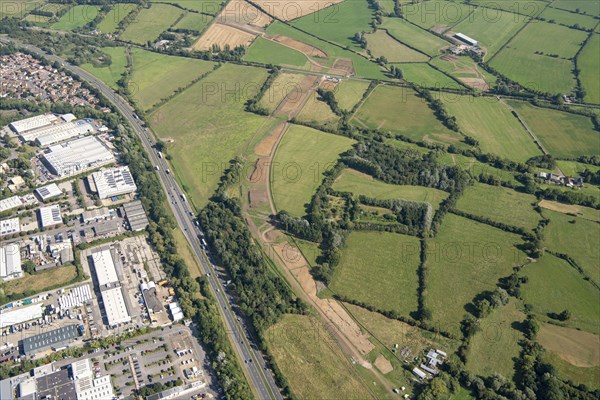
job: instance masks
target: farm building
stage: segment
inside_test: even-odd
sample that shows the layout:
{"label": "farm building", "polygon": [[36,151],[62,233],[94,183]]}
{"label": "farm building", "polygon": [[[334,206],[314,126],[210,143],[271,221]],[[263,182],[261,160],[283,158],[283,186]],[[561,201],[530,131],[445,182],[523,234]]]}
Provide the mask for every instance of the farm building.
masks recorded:
{"label": "farm building", "polygon": [[39,221],[42,227],[46,228],[47,227],[57,225],[63,223],[59,205],[50,205],[52,206],[43,207],[39,209]]}
{"label": "farm building", "polygon": [[101,141],[91,135],[83,138],[74,140],[66,143],[50,146],[47,152],[43,154],[44,159],[51,172],[61,177],[74,175],[114,162],[115,158],[111,151],[103,145]]}
{"label": "farm building", "polygon": [[62,190],[54,183],[47,185],[39,188],[35,190],[35,192],[41,200],[45,202],[47,200],[55,197],[60,196],[63,194]]}
{"label": "farm building", "polygon": [[0,221],[0,237],[3,236],[15,233],[19,233],[20,232],[20,228],[19,217],[14,217],[16,218],[12,218]]}
{"label": "farm building", "polygon": [[16,278],[19,278],[23,276],[23,272],[21,268],[21,258],[19,246],[16,244],[9,244],[0,248],[0,280],[4,280],[4,281]]}
{"label": "farm building", "polygon": [[13,122],[9,126],[15,133],[19,135],[25,132],[35,129],[43,127],[48,126],[56,122],[58,118],[52,114],[45,114],[36,116]]}
{"label": "farm building", "polygon": [[418,377],[420,379],[425,379],[427,378],[427,374],[426,374],[421,370],[419,368],[415,367],[412,371],[414,375]]}
{"label": "farm building", "polygon": [[478,42],[478,41],[464,34],[460,33],[456,33],[453,37],[464,43],[471,46],[477,46]]}
{"label": "farm building", "polygon": [[105,169],[103,169],[92,174],[88,179],[88,180],[93,191],[97,192],[100,199],[105,199],[110,197],[117,196],[134,192],[137,188],[128,166],[124,166]]}
{"label": "farm building", "polygon": [[48,126],[33,130],[20,134],[20,138],[25,142],[35,141],[39,145],[43,147],[90,133],[94,132],[95,130],[91,124],[85,121],[73,121],[55,125]]}
{"label": "farm building", "polygon": [[92,253],[92,261],[103,303],[107,320],[109,326],[114,326],[131,321],[131,317],[128,311],[120,284],[113,256],[109,248],[103,248]]}

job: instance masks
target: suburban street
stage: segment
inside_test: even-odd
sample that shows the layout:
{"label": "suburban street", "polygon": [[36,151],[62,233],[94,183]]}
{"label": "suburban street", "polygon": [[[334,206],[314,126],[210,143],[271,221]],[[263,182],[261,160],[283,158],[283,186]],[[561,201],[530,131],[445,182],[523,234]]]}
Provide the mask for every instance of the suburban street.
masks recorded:
{"label": "suburban street", "polygon": [[198,237],[201,233],[200,229],[194,224],[195,214],[191,206],[185,199],[183,192],[171,174],[166,172],[169,167],[164,159],[160,157],[154,147],[155,143],[153,137],[138,118],[130,104],[101,81],[81,68],[69,64],[63,59],[54,55],[47,54],[38,48],[7,37],[1,37],[0,42],[12,42],[29,51],[43,56],[51,62],[58,62],[67,70],[75,74],[101,92],[127,120],[141,140],[153,165],[158,166],[157,172],[164,189],[177,222],[199,261],[210,285],[213,294],[217,300],[220,312],[233,346],[239,357],[240,363],[255,394],[261,399],[282,399],[271,372],[267,368],[263,355],[250,337],[244,320],[237,317],[232,308],[232,299],[224,289],[224,285],[218,278],[208,257],[202,248]]}

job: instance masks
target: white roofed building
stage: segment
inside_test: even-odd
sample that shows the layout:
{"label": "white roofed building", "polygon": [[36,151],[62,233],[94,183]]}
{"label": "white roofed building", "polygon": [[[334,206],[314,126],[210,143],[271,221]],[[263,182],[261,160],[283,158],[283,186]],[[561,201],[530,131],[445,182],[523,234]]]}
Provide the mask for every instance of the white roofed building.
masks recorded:
{"label": "white roofed building", "polygon": [[41,187],[35,190],[36,193],[42,201],[45,201],[54,197],[60,196],[64,194],[63,193],[61,189],[54,183],[52,183],[52,184]]}
{"label": "white roofed building", "polygon": [[103,169],[92,174],[91,177],[95,187],[95,189],[100,199],[105,199],[110,197],[117,196],[134,192],[137,188],[128,166],[123,166],[106,169]]}
{"label": "white roofed building", "polygon": [[126,306],[121,286],[117,286],[115,287],[106,289],[101,291],[101,295],[106,315],[107,321],[109,326],[115,326],[122,323],[126,323],[131,321],[131,316],[130,316]]}
{"label": "white roofed building", "polygon": [[0,212],[3,212],[11,209],[20,207],[24,204],[22,200],[21,200],[19,196],[13,196],[0,200]]}
{"label": "white roofed building", "polygon": [[477,46],[478,42],[478,41],[462,33],[457,33],[453,36],[457,39],[462,42],[472,46]]}
{"label": "white roofed building", "polygon": [[47,227],[57,225],[63,223],[60,208],[61,207],[57,204],[45,207],[41,207],[39,210],[39,221],[42,227]]}
{"label": "white roofed building", "polygon": [[14,217],[16,218],[12,218],[0,221],[0,237],[3,236],[11,234],[18,233],[21,231],[20,226],[19,217]]}
{"label": "white roofed building", "polygon": [[92,136],[88,136],[83,138],[75,140],[62,144],[50,146],[48,151],[43,155],[45,161],[52,173],[61,176],[67,176],[74,175],[114,162],[115,158],[111,151],[106,147],[96,138]]}
{"label": "white roofed building", "polygon": [[42,315],[42,303],[37,303],[27,307],[22,307],[0,310],[0,329],[2,329],[31,320],[35,319],[39,319]]}
{"label": "white roofed building", "polygon": [[99,286],[103,286],[112,283],[120,282],[119,281],[117,274],[115,265],[113,260],[112,255],[109,249],[105,249],[92,253],[92,259],[95,271]]}
{"label": "white roofed building", "polygon": [[94,132],[95,130],[93,126],[87,122],[82,120],[78,121],[68,122],[56,125],[53,125],[37,129],[26,132],[20,135],[21,139],[26,142],[35,141],[39,145],[44,147],[49,145]]}
{"label": "white roofed building", "polygon": [[115,397],[110,377],[110,375],[94,378],[91,361],[90,359],[82,359],[71,364],[71,370],[75,384],[75,391],[77,396],[77,400],[97,400],[112,399]]}
{"label": "white roofed building", "polygon": [[93,252],[91,256],[97,281],[99,287],[106,318],[109,326],[113,326],[132,321],[131,317],[127,308],[114,261],[110,249],[105,248],[100,250]]}
{"label": "white roofed building", "polygon": [[20,249],[17,244],[9,244],[3,247],[0,247],[0,280],[8,280],[23,277],[23,272],[21,266],[21,258]]}
{"label": "white roofed building", "polygon": [[58,118],[52,114],[43,114],[45,115],[40,115],[13,122],[9,125],[12,130],[19,135],[24,132],[46,126],[50,125],[56,122]]}

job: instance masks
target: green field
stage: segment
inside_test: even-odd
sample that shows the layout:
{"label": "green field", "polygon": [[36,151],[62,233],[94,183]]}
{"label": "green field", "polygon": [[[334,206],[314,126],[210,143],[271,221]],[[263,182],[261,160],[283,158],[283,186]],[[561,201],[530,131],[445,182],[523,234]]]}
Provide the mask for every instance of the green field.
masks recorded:
{"label": "green field", "polygon": [[337,128],[340,117],[333,112],[328,104],[322,101],[318,100],[318,95],[316,92],[312,92],[309,97],[306,103],[300,112],[296,117],[298,121],[307,123],[316,124],[326,129],[335,129]]}
{"label": "green field", "polygon": [[265,108],[270,114],[274,111],[285,97],[287,96],[291,99],[298,99],[301,95],[300,83],[305,77],[305,75],[284,72],[279,74],[262,96],[258,103],[259,106]]}
{"label": "green field", "polygon": [[374,33],[366,34],[367,45],[367,49],[371,52],[372,56],[376,57],[385,56],[389,63],[404,62],[426,62],[430,58],[426,55],[416,51],[402,44],[389,35],[386,30],[378,30]]}
{"label": "green field", "polygon": [[168,152],[173,158],[173,165],[177,176],[197,208],[203,207],[214,191],[229,161],[235,156],[245,151],[247,143],[265,122],[266,118],[243,111],[245,102],[254,96],[267,76],[266,70],[257,68],[226,64],[211,74],[209,79],[198,82],[153,112],[149,117],[150,124],[159,137],[167,142]]}
{"label": "green field", "polygon": [[492,57],[505,43],[509,41],[526,22],[526,18],[522,16],[508,12],[498,12],[487,8],[479,7],[474,12],[474,13],[453,28],[453,32],[461,32],[477,40],[486,51],[486,59]]}
{"label": "green field", "polygon": [[[481,86],[484,82],[489,87],[494,87],[497,78],[476,64],[473,59],[467,56],[456,56],[458,57],[446,58],[436,57],[431,59],[429,63],[460,81],[464,81],[467,85],[472,86],[481,90],[485,89],[485,85]],[[483,81],[482,83],[468,83],[473,79],[479,79]]]}
{"label": "green field", "polygon": [[[549,3],[541,0],[514,0],[508,1],[486,0],[475,0],[471,3],[484,6],[488,8],[486,18],[492,23],[503,14],[507,11],[528,17],[533,17],[539,15]],[[504,10],[502,11],[494,11],[496,10]]]}
{"label": "green field", "polygon": [[326,329],[322,326],[320,321],[307,316],[297,315],[286,315],[282,320],[269,328],[264,335],[266,344],[278,367],[284,375],[294,395],[299,398],[314,399],[319,398],[368,399],[373,397],[350,362]]}
{"label": "green field", "polygon": [[469,343],[469,349],[466,366],[469,371],[480,376],[491,376],[498,373],[507,378],[512,378],[514,371],[514,358],[518,358],[521,350],[519,343],[523,338],[522,333],[514,328],[513,324],[522,322],[526,316],[516,308],[516,299],[511,299],[510,303],[495,310],[480,323],[481,330],[475,334]]}
{"label": "green field", "polygon": [[441,201],[448,197],[448,193],[437,189],[419,186],[403,185],[394,185],[379,181],[368,175],[352,169],[345,169],[336,180],[332,187],[334,190],[342,192],[350,192],[358,196],[359,195],[381,199],[392,199],[399,198],[414,201],[430,203],[433,209],[437,210]]}
{"label": "green field", "polygon": [[597,104],[600,104],[600,80],[597,73],[600,69],[600,57],[597,56],[600,52],[600,35],[594,34],[589,40],[578,57],[577,64],[580,71],[579,77],[586,92],[585,101]]}
{"label": "green field", "polygon": [[100,22],[97,26],[98,30],[103,33],[113,33],[117,28],[119,24],[130,12],[134,10],[138,6],[135,4],[114,4],[111,9]]}
{"label": "green field", "polygon": [[33,10],[44,6],[44,1],[40,0],[14,0],[16,1],[4,2],[0,2],[0,20],[6,17],[11,18],[22,18],[26,16],[26,14]]}
{"label": "green field", "polygon": [[129,83],[129,87],[137,104],[144,110],[150,109],[163,99],[172,95],[175,91],[188,85],[194,80],[214,69],[215,63],[189,58],[169,56],[132,48],[133,70]]}
{"label": "green field", "polygon": [[529,23],[509,44],[509,48],[514,48],[527,54],[532,54],[536,52],[541,52],[546,55],[555,54],[562,58],[570,58],[574,57],[578,50],[586,39],[587,34],[581,31],[554,24],[543,22]]}
{"label": "green field", "polygon": [[305,205],[310,201],[313,194],[322,181],[324,172],[330,168],[337,159],[339,154],[350,148],[354,141],[344,137],[326,133],[307,127],[295,125],[290,125],[278,146],[271,172],[271,184],[273,198],[278,210],[286,210],[293,215],[300,216],[305,215]]}
{"label": "green field", "polygon": [[100,9],[100,6],[84,5],[76,5],[60,18],[58,22],[52,25],[53,30],[68,31],[85,26],[87,24],[95,19]]}
{"label": "green field", "polygon": [[[176,4],[186,9],[205,13],[213,15],[216,15],[221,8],[221,4],[223,4],[223,0],[169,0],[164,2]],[[161,0],[157,2],[163,2]]]}
{"label": "green field", "polygon": [[[429,240],[427,262],[429,274],[427,305],[432,311],[434,323],[443,330],[455,333],[459,333],[459,324],[466,312],[465,306],[471,303],[475,296],[486,290],[490,291],[494,290],[499,278],[511,275],[514,266],[524,263],[526,256],[514,246],[523,242],[519,236],[505,232],[499,229],[451,214],[447,214],[436,237]],[[448,300],[451,293],[452,299]]]}
{"label": "green field", "polygon": [[304,69],[307,67],[308,60],[306,56],[298,51],[272,41],[265,39],[261,37],[257,37],[248,49],[243,57],[244,61],[266,64],[273,64],[283,66],[289,66]]}
{"label": "green field", "polygon": [[378,86],[361,105],[351,120],[352,124],[373,129],[377,128],[386,131],[403,134],[415,140],[422,140],[441,143],[458,143],[462,138],[459,134],[444,127],[435,116],[425,101],[417,96],[413,90],[408,88],[385,86]]}
{"label": "green field", "polygon": [[459,125],[465,134],[473,137],[479,141],[481,150],[486,153],[492,153],[516,161],[524,161],[531,157],[541,153],[526,130],[512,114],[507,106],[495,98],[489,97],[454,96],[443,96],[442,100],[449,114],[456,116]]}
{"label": "green field", "polygon": [[557,354],[547,350],[544,354],[544,361],[550,363],[557,369],[559,376],[563,379],[569,379],[577,385],[584,384],[591,388],[596,389],[600,389],[600,366],[592,367],[578,367],[564,360]]}
{"label": "green field", "polygon": [[401,42],[406,44],[411,47],[419,50],[428,55],[435,56],[439,54],[441,49],[450,46],[450,43],[424,30],[401,19],[395,18],[384,18],[381,28],[385,29],[396,39]]}
{"label": "green field", "polygon": [[426,29],[435,31],[440,33],[447,30],[469,16],[471,12],[471,8],[467,5],[463,3],[443,0],[430,0],[428,1],[404,5],[402,9],[405,18],[414,24]]}
{"label": "green field", "polygon": [[553,21],[559,24],[562,24],[570,27],[576,25],[584,29],[589,30],[593,29],[596,26],[597,22],[592,16],[583,15],[554,8],[548,7],[539,15],[540,18],[544,18],[547,22]]}
{"label": "green field", "polygon": [[27,291],[29,292],[38,293],[52,287],[58,287],[66,284],[75,278],[77,275],[76,267],[73,265],[67,265],[54,268],[48,269],[32,275],[25,273],[22,278],[11,280],[3,284],[2,288],[5,295],[21,294]]}
{"label": "green field", "polygon": [[600,167],[600,166],[590,165],[592,164],[586,164],[574,161],[556,160],[557,165],[566,176],[576,176],[578,175],[587,169],[593,172],[597,171]]}
{"label": "green field", "polygon": [[544,232],[544,246],[553,251],[567,254],[574,259],[581,268],[598,283],[600,274],[600,249],[597,242],[600,232],[600,224],[579,217],[575,217],[550,210],[543,210],[543,215],[551,220]]}
{"label": "green field", "polygon": [[463,86],[450,77],[439,71],[427,64],[408,63],[410,64],[402,64],[396,65],[403,71],[404,80],[411,82],[423,87],[440,89],[438,88],[449,88],[462,89]]}
{"label": "green field", "polygon": [[566,262],[550,254],[544,254],[539,261],[526,266],[521,273],[528,277],[528,282],[524,284],[521,291],[524,302],[533,306],[533,310],[545,319],[548,313],[559,313],[566,309],[570,311],[572,317],[564,323],[568,326],[579,328],[594,333],[600,332],[600,291],[584,279],[580,273]]}
{"label": "green field", "polygon": [[39,26],[46,26],[50,23],[51,19],[51,17],[36,15],[32,14],[28,14],[23,20]]}
{"label": "green field", "polygon": [[594,16],[600,15],[600,5],[597,1],[581,0],[556,0],[552,3],[552,7],[558,8],[589,15]]}
{"label": "green field", "polygon": [[353,231],[348,237],[344,246],[339,264],[336,268],[329,288],[337,294],[369,304],[386,311],[396,311],[404,316],[408,316],[417,310],[417,297],[418,281],[417,270],[419,265],[420,243],[416,237],[383,232]]}
{"label": "green field", "polygon": [[493,186],[478,183],[467,188],[464,193],[459,199],[457,203],[456,208],[467,213],[488,218],[494,221],[529,229],[534,229],[542,218],[533,208],[537,201],[535,196],[515,191],[511,189],[498,186]]}
{"label": "green field", "polygon": [[91,64],[83,64],[81,67],[94,75],[109,86],[114,89],[118,88],[117,82],[125,71],[127,60],[125,53],[125,49],[122,47],[104,47],[101,51],[111,57],[112,63],[106,67],[96,67]]}
{"label": "green field", "polygon": [[594,130],[591,118],[575,114],[534,106],[527,102],[509,101],[510,105],[526,123],[547,150],[556,157],[574,158],[583,155],[595,155],[600,154],[600,133]]}
{"label": "green field", "polygon": [[122,40],[140,44],[145,44],[149,41],[154,41],[160,34],[168,29],[185,11],[170,5],[157,3],[151,4],[150,8],[143,8],[136,17],[136,22],[129,24],[119,38]]}
{"label": "green field", "polygon": [[344,80],[336,86],[335,91],[335,97],[338,102],[338,104],[341,109],[350,111],[360,100],[367,89],[369,85],[366,81],[351,80]]}
{"label": "green field", "polygon": [[373,10],[369,8],[367,0],[352,0],[342,2],[334,5],[329,8],[320,9],[314,13],[302,17],[291,22],[293,26],[317,36],[322,39],[336,43],[342,46],[347,46],[356,51],[362,51],[361,45],[353,40],[354,35],[358,32],[371,30],[370,25],[373,15]]}
{"label": "green field", "polygon": [[459,166],[465,170],[469,171],[472,176],[476,177],[483,173],[484,174],[496,176],[498,178],[502,181],[509,182],[519,186],[519,182],[515,179],[515,175],[509,171],[499,169],[479,161],[474,158],[468,157],[458,154],[452,154],[445,152],[438,152],[438,160],[441,164],[448,165],[455,165]]}
{"label": "green field", "polygon": [[174,29],[178,29],[187,30],[199,33],[203,32],[210,22],[214,18],[203,14],[188,12],[174,27]]}

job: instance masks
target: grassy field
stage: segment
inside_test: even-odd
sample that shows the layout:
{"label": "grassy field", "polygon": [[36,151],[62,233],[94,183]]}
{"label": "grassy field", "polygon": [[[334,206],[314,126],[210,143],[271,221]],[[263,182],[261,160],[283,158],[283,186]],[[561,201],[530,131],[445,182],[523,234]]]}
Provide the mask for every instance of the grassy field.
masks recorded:
{"label": "grassy field", "polygon": [[178,5],[186,9],[205,13],[213,15],[216,15],[221,8],[222,0],[168,0],[169,3],[173,3]]}
{"label": "grassy field", "polygon": [[325,398],[364,399],[372,398],[370,391],[365,387],[352,366],[328,332],[323,327],[319,321],[307,316],[295,315],[286,315],[283,319],[265,332],[265,339],[267,346],[277,365],[286,378],[295,396],[299,398]]}
{"label": "grassy field", "polygon": [[[436,237],[429,240],[427,261],[429,273],[427,304],[432,310],[434,321],[442,330],[459,333],[459,324],[466,312],[466,306],[472,302],[474,296],[486,290],[494,290],[499,278],[511,274],[513,267],[524,262],[526,256],[514,246],[523,242],[519,236],[452,214],[447,214]],[[452,301],[448,301],[449,292],[452,294]]]}
{"label": "grassy field", "polygon": [[417,310],[417,297],[418,281],[417,270],[419,265],[420,243],[416,237],[384,232],[354,231],[348,237],[344,246],[339,264],[336,269],[329,288],[336,293],[374,306],[380,309],[399,312],[402,316],[408,316]]}
{"label": "grassy field", "polygon": [[593,35],[591,39],[586,44],[579,56],[578,55],[577,63],[580,73],[579,77],[586,92],[585,101],[598,104],[600,103],[600,80],[598,77],[597,73],[600,68],[600,60],[597,56],[600,52],[600,35]]}
{"label": "grassy field", "polygon": [[550,254],[544,254],[538,262],[530,264],[522,270],[522,274],[528,277],[528,282],[524,284],[521,291],[524,302],[531,305],[536,313],[540,315],[542,319],[547,319],[548,313],[559,313],[566,309],[570,311],[572,317],[564,323],[568,326],[596,333],[600,333],[600,291],[584,279],[579,272],[565,261]]}
{"label": "grassy field", "polygon": [[305,69],[308,65],[308,60],[305,55],[295,50],[272,41],[265,39],[261,37],[257,37],[247,51],[243,58],[246,61],[267,64],[272,64],[284,66],[290,66]]}
{"label": "grassy field", "polygon": [[159,35],[170,27],[184,12],[180,9],[170,5],[157,3],[151,4],[150,8],[145,8],[141,10],[136,19],[135,23],[131,23],[120,36],[121,41],[122,40],[140,44],[145,44],[149,41],[154,41]]}
{"label": "grassy field", "polygon": [[333,129],[337,127],[340,117],[333,112],[327,103],[318,100],[318,94],[314,91],[309,97],[306,103],[299,114],[295,117],[298,121],[303,122],[316,123],[323,127]]}
{"label": "grassy field", "polygon": [[[552,351],[546,351],[544,354],[544,361],[553,365],[557,370],[559,376],[563,379],[568,379],[578,385],[580,384],[584,384],[593,389],[600,389],[600,366],[590,367],[579,367],[574,365],[560,357],[558,354]],[[556,328],[555,327],[548,325],[548,327]],[[546,326],[541,329],[543,331]]]}
{"label": "grassy field", "polygon": [[415,140],[423,140],[434,142],[450,144],[459,142],[462,138],[459,134],[444,127],[423,99],[419,98],[413,90],[408,88],[385,86],[378,86],[358,109],[351,121],[355,125],[373,129],[377,128],[386,131],[403,134]]}
{"label": "grassy field", "polygon": [[317,265],[317,259],[321,252],[319,248],[318,244],[311,242],[299,239],[295,239],[295,243],[299,248],[303,255],[306,259],[311,267]]}
{"label": "grassy field", "polygon": [[494,21],[500,15],[504,13],[493,10],[500,10],[512,12],[522,16],[533,17],[539,15],[548,4],[549,3],[539,0],[517,0],[507,1],[485,0],[475,0],[471,3],[488,7],[487,15],[488,21]]}
{"label": "grassy field", "polygon": [[22,293],[26,291],[29,291],[37,293],[43,291],[48,288],[66,284],[77,276],[76,267],[72,265],[67,265],[42,271],[33,275],[24,274],[24,277],[6,282],[3,286],[4,293],[7,295]]}
{"label": "grassy field", "polygon": [[582,28],[587,29],[593,29],[597,22],[592,16],[583,15],[554,8],[548,7],[538,16],[549,22],[554,21],[559,24],[570,26],[578,25]]}
{"label": "grassy field", "polygon": [[44,5],[44,1],[40,0],[17,0],[9,2],[4,2],[4,1],[0,3],[0,20],[6,17],[11,18],[23,18],[28,13],[33,10],[41,7]]}
{"label": "grassy field", "polygon": [[494,221],[504,223],[529,229],[533,229],[542,218],[534,209],[534,204],[538,202],[535,196],[515,191],[511,189],[498,186],[493,186],[478,183],[467,188],[464,193],[459,199],[457,203],[456,208],[468,213],[489,218]]}
{"label": "grassy field", "polygon": [[401,64],[397,65],[403,72],[404,79],[409,82],[411,82],[423,87],[432,88],[450,88],[461,89],[463,86],[450,77],[439,71],[427,64],[408,63],[410,64]]}
{"label": "grassy field", "polygon": [[457,2],[451,2],[444,0],[431,0],[414,4],[406,4],[402,9],[404,17],[409,21],[425,29],[430,29],[438,32],[442,32],[457,24],[461,21],[469,16],[471,12],[471,8],[465,4]]}
{"label": "grassy field", "polygon": [[482,173],[496,176],[502,181],[506,181],[518,185],[520,184],[515,178],[514,174],[509,171],[499,169],[480,162],[473,158],[457,154],[452,154],[445,152],[438,152],[438,161],[445,165],[457,165],[470,172],[472,176],[478,176]]}
{"label": "grassy field", "polygon": [[477,139],[483,152],[494,154],[517,161],[524,161],[531,157],[542,154],[525,129],[511,113],[508,107],[494,98],[488,97],[454,96],[443,96],[442,100],[449,114],[456,116],[459,125],[464,133]]}
{"label": "grassy field", "polygon": [[163,55],[135,48],[132,49],[133,69],[129,83],[129,87],[137,104],[144,110],[150,109],[162,99],[171,95],[178,89],[183,88],[199,77],[213,70],[215,63],[195,59]]}
{"label": "grassy field", "polygon": [[209,79],[198,82],[153,112],[148,120],[159,137],[167,142],[168,152],[173,158],[173,166],[177,176],[197,208],[203,207],[214,190],[230,160],[235,156],[245,151],[246,144],[265,122],[265,118],[244,111],[244,103],[255,95],[268,75],[264,69],[226,64],[211,74]]}
{"label": "grassy field", "polygon": [[202,275],[202,270],[197,259],[194,255],[193,251],[190,246],[183,234],[179,228],[172,231],[176,246],[178,251],[178,255],[184,260],[187,267],[192,278],[196,278]]}
{"label": "grassy field", "polygon": [[561,160],[557,160],[556,162],[558,166],[565,175],[572,176],[580,175],[579,174],[587,169],[594,172],[600,169],[600,166],[590,165],[592,164],[586,164],[574,161]]}
{"label": "grassy field", "polygon": [[587,14],[592,16],[596,16],[600,15],[600,4],[597,2],[585,0],[557,0],[553,2],[552,6],[556,8],[563,9],[575,12],[579,9],[578,13]]}
{"label": "grassy field", "polygon": [[301,89],[299,85],[302,80],[304,79],[305,75],[284,72],[279,74],[272,83],[268,90],[263,95],[259,101],[259,106],[264,107],[268,112],[272,113],[285,97],[289,95],[290,99],[295,99],[301,96]]}
{"label": "grassy field", "polygon": [[174,29],[184,29],[192,31],[199,33],[203,32],[207,25],[212,21],[213,17],[202,14],[188,12],[174,27]]}
{"label": "grassy field", "polygon": [[495,310],[481,322],[481,330],[473,336],[470,342],[466,368],[472,373],[483,376],[491,376],[497,372],[510,380],[514,373],[514,358],[518,357],[521,349],[518,342],[523,339],[522,333],[513,327],[513,323],[525,320],[525,315],[516,308],[516,300],[512,299],[508,304]]}
{"label": "grassy field", "polygon": [[94,75],[109,86],[114,89],[118,88],[117,82],[125,71],[127,60],[125,53],[125,49],[122,47],[106,47],[101,50],[110,56],[112,61],[111,65],[102,68],[96,67],[91,64],[83,64],[81,67]]}
{"label": "grassy field", "polygon": [[597,244],[597,240],[600,235],[600,224],[590,221],[580,217],[575,217],[565,214],[548,210],[544,210],[543,215],[551,221],[544,231],[544,245],[551,250],[561,253],[566,253],[576,261],[578,265],[586,271],[588,275],[597,280],[600,275],[600,265],[598,261],[600,258],[600,250]]}
{"label": "grassy field", "polygon": [[367,48],[374,57],[386,56],[385,57],[390,63],[403,62],[425,62],[430,58],[426,55],[416,51],[402,44],[389,35],[386,30],[378,30],[374,33],[366,34]]}
{"label": "grassy field", "polygon": [[271,170],[272,192],[275,204],[278,210],[286,210],[297,217],[305,214],[305,204],[309,202],[317,187],[322,183],[323,173],[331,167],[341,153],[350,148],[354,141],[345,137],[324,133],[311,128],[295,125],[291,125],[285,133],[278,147]]}
{"label": "grassy field", "polygon": [[509,101],[508,104],[515,109],[518,114],[525,122],[548,151],[556,157],[574,158],[583,155],[593,155],[600,154],[600,134],[594,130],[591,118],[575,114],[549,109],[537,107],[525,102]]}
{"label": "grassy field", "polygon": [[435,56],[439,54],[441,49],[445,47],[449,47],[450,43],[409,23],[404,20],[396,18],[384,18],[381,28],[385,29],[396,39],[405,44],[431,56]]}
{"label": "grassy field", "polygon": [[293,26],[315,35],[320,38],[336,43],[342,46],[347,46],[357,51],[362,51],[361,45],[353,40],[354,35],[358,32],[371,30],[370,25],[373,15],[373,10],[369,8],[367,0],[354,0],[350,1],[346,1],[333,5],[328,8],[320,9],[316,12],[297,19],[292,22]]}
{"label": "grassy field", "polygon": [[522,16],[508,12],[499,12],[485,8],[479,7],[467,18],[453,28],[453,32],[460,32],[474,38],[479,41],[481,47],[485,48],[486,52],[486,58],[490,58],[507,42],[512,38],[515,34],[526,22],[526,18]]}
{"label": "grassy field", "polygon": [[52,25],[53,30],[68,31],[84,26],[95,19],[100,9],[100,6],[84,5],[76,5],[60,18],[58,22]]}
{"label": "grassy field", "polygon": [[419,186],[403,185],[394,185],[379,181],[368,175],[352,169],[345,169],[332,186],[334,190],[342,192],[350,192],[356,195],[363,195],[380,199],[389,199],[400,198],[413,201],[427,202],[431,204],[434,210],[437,210],[441,201],[448,197],[448,193],[437,189]]}
{"label": "grassy field", "polygon": [[97,26],[98,30],[103,33],[113,33],[117,28],[120,22],[132,11],[136,8],[136,4],[126,4],[114,4],[111,9]]}
{"label": "grassy field", "polygon": [[443,59],[439,57],[436,57],[430,60],[430,64],[438,68],[460,81],[466,80],[468,84],[468,80],[476,78],[482,79],[490,87],[494,85],[497,78],[483,69],[474,62],[473,59],[467,56],[459,56],[452,59]]}
{"label": "grassy field", "polygon": [[331,67],[337,58],[351,59],[357,76],[362,77],[376,79],[381,79],[385,78],[380,66],[354,53],[323,41],[310,35],[304,33],[288,25],[275,21],[267,28],[266,33],[270,35],[282,35],[287,36],[318,48],[325,52],[328,57],[327,59],[317,58],[312,58],[317,62],[327,67]]}
{"label": "grassy field", "polygon": [[554,24],[543,22],[529,23],[510,43],[509,47],[518,49],[520,51],[529,54],[536,52],[541,52],[546,55],[555,54],[562,58],[569,58],[574,57],[588,35],[581,31]]}
{"label": "grassy field", "polygon": [[341,109],[350,111],[360,100],[365,92],[369,85],[366,81],[349,80],[344,80],[336,86],[335,91],[335,97],[338,102],[338,104]]}

